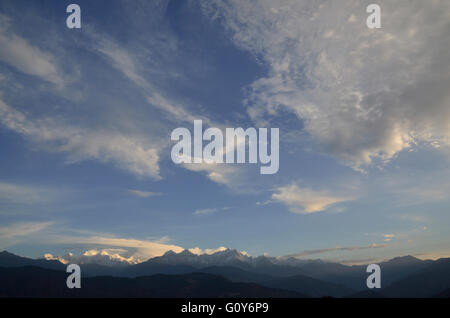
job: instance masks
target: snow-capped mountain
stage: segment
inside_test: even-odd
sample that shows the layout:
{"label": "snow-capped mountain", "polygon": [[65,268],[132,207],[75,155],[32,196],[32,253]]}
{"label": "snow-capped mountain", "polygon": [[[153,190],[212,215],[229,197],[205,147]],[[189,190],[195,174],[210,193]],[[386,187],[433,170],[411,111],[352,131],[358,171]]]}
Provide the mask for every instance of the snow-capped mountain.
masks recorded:
{"label": "snow-capped mountain", "polygon": [[45,254],[43,258],[47,260],[57,260],[64,264],[74,263],[82,265],[83,264],[93,264],[107,266],[125,266],[139,263],[141,260],[137,259],[132,256],[128,257],[124,257],[118,253],[123,251],[118,251],[114,249],[109,249],[97,250],[89,250],[85,252],[81,255],[77,255],[70,253],[64,256],[54,256],[51,254]]}
{"label": "snow-capped mountain", "polygon": [[222,247],[217,249],[206,252],[198,249],[186,249],[178,253],[171,250],[162,255],[145,260],[139,259],[132,256],[126,256],[127,251],[114,249],[92,250],[87,251],[80,255],[75,255],[71,253],[63,256],[54,256],[51,254],[45,254],[43,258],[47,260],[56,260],[64,264],[73,263],[80,264],[91,264],[115,267],[121,267],[129,265],[155,265],[188,266],[194,268],[201,268],[213,266],[232,266],[244,269],[259,268],[264,268],[277,266],[300,267],[309,264],[318,264],[325,263],[320,260],[304,260],[291,257],[273,257],[265,255],[254,257],[243,251]]}
{"label": "snow-capped mountain", "polygon": [[186,249],[180,253],[176,253],[172,251],[168,251],[162,256],[149,259],[147,262],[171,265],[187,265],[195,267],[220,266],[228,265],[232,265],[238,262],[247,263],[251,262],[252,257],[248,256],[246,253],[238,251],[233,249],[229,249],[221,250],[211,254],[195,254],[190,251]]}
{"label": "snow-capped mountain", "polygon": [[314,262],[323,262],[319,260],[303,260],[290,257],[273,257],[264,255],[255,257],[251,256],[245,252],[243,252],[233,249],[227,248],[210,254],[196,254],[187,249],[179,253],[177,253],[170,251],[159,257],[150,258],[147,262],[150,263],[154,263],[170,265],[187,265],[198,268],[213,266],[235,266],[247,268],[250,267],[255,267],[281,265],[288,266],[301,266],[308,263]]}

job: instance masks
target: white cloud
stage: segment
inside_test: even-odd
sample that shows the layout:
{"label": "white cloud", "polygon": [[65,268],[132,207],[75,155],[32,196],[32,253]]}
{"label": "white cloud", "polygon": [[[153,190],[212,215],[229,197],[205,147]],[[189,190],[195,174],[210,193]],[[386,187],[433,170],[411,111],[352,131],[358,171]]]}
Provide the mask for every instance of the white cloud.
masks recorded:
{"label": "white cloud", "polygon": [[205,209],[198,209],[194,211],[194,215],[198,215],[211,214],[215,212],[217,212],[217,208],[207,208]]}
{"label": "white cloud", "polygon": [[225,164],[207,163],[203,162],[204,163],[183,163],[181,166],[191,171],[204,173],[207,178],[217,183],[222,184],[229,186],[237,185],[240,175],[241,177],[242,170],[239,166],[235,165]]}
{"label": "white cloud", "polygon": [[67,162],[72,163],[89,159],[94,159],[104,162],[111,162],[120,168],[127,170],[138,176],[160,179],[159,170],[159,147],[147,141],[143,138],[131,135],[126,135],[115,131],[99,130],[93,130],[74,126],[51,118],[35,119],[30,119],[23,113],[11,107],[0,99],[0,121],[3,125],[27,138],[36,142],[44,144],[49,149],[53,151],[62,152],[67,154]]}
{"label": "white cloud", "polygon": [[[221,252],[229,250],[229,248],[223,246],[219,246],[221,247],[210,249],[200,249],[199,247],[191,248],[188,250],[192,253],[196,255],[200,255],[205,254],[209,255],[214,254],[218,252]],[[244,256],[251,256],[245,251],[237,251]]]}
{"label": "white cloud", "polygon": [[342,202],[348,201],[353,199],[349,197],[339,196],[332,195],[324,191],[317,191],[305,188],[299,188],[295,183],[290,185],[277,188],[275,193],[272,194],[272,199],[276,200],[288,206],[290,211],[296,213],[305,213],[305,214],[318,212],[326,210],[331,205]]}
{"label": "white cloud", "polygon": [[[125,49],[120,47],[114,41],[102,39],[99,43],[97,50],[108,59],[110,63],[141,90],[148,103],[154,107],[163,111],[168,119],[180,123],[185,123],[193,125],[194,120],[202,120],[204,125],[215,127],[222,127],[224,125],[215,122],[200,112],[195,114],[186,104],[167,97],[163,90],[157,87],[143,72],[144,68],[139,58]],[[230,186],[235,183],[241,170],[235,166],[220,164],[205,164],[183,164],[182,167],[192,171],[204,173],[206,177],[214,182]],[[235,146],[231,147],[227,145],[223,152],[231,151]],[[238,139],[238,143],[243,141]]]}
{"label": "white cloud", "polygon": [[202,215],[215,213],[219,211],[225,211],[230,209],[230,207],[224,207],[222,208],[212,208],[198,209],[194,211],[194,215]]}
{"label": "white cloud", "polygon": [[59,85],[63,83],[64,81],[61,71],[57,65],[55,57],[49,53],[41,50],[37,47],[32,45],[25,39],[15,34],[10,30],[8,18],[3,15],[0,15],[0,47],[2,48],[0,51],[0,60],[14,67],[20,71],[27,74],[37,76],[45,80]]}
{"label": "white cloud", "polygon": [[215,253],[227,250],[227,248],[222,246],[217,248],[211,249],[205,249],[203,250],[198,247],[192,248],[189,249],[190,252],[196,255],[206,254],[210,255]]}
{"label": "white cloud", "polygon": [[[163,111],[168,119],[180,123],[185,123],[193,126],[194,120],[202,120],[205,126],[218,127],[224,130],[223,124],[215,121],[204,115],[204,111],[196,113],[186,104],[172,98],[168,98],[163,89],[160,88],[152,81],[151,76],[146,76],[142,70],[146,69],[138,57],[127,50],[118,46],[114,41],[102,39],[99,43],[97,50],[102,53],[117,70],[118,70],[141,90],[148,103],[154,107]],[[231,186],[235,186],[242,170],[235,166],[220,164],[202,163],[204,164],[183,164],[182,167],[192,171],[204,173],[207,178],[216,183]],[[224,149],[224,153],[234,150],[237,145],[227,145]],[[238,144],[246,140],[238,139]]]}
{"label": "white cloud", "polygon": [[370,30],[365,25],[366,14],[364,3],[355,0],[339,1],[281,1],[265,0],[253,2],[216,0],[202,3],[205,13],[223,23],[235,43],[242,48],[251,52],[269,67],[268,75],[250,84],[247,102],[248,112],[255,121],[264,123],[271,120],[282,108],[292,112],[303,121],[305,129],[320,150],[334,156],[356,169],[363,169],[370,164],[385,164],[403,150],[412,147],[417,140],[445,146],[450,143],[450,55],[441,53],[450,51],[448,37],[448,22],[450,18],[450,3],[446,1],[425,2],[418,0],[406,3],[386,1],[379,2],[382,9],[382,30]]}
{"label": "white cloud", "polygon": [[159,196],[163,194],[158,192],[153,192],[137,190],[128,190],[129,193],[139,197],[144,198],[155,196]]}

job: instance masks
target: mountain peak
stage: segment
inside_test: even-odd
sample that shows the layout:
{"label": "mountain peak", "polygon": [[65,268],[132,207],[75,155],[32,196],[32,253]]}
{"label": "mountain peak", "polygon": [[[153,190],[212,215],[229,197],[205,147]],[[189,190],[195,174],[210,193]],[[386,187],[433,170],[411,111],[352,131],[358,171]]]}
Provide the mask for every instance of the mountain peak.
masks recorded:
{"label": "mountain peak", "polygon": [[393,258],[387,261],[386,263],[395,264],[400,264],[415,263],[422,262],[421,260],[411,255],[407,255],[405,256],[401,256]]}
{"label": "mountain peak", "polygon": [[2,257],[17,258],[23,258],[23,257],[16,255],[5,250],[1,252],[0,251],[0,256]]}
{"label": "mountain peak", "polygon": [[169,250],[162,255],[163,256],[172,256],[177,254],[173,251],[173,250]]}
{"label": "mountain peak", "polygon": [[182,252],[178,253],[178,255],[183,256],[195,256],[195,254],[194,254],[190,251],[188,249],[184,249]]}

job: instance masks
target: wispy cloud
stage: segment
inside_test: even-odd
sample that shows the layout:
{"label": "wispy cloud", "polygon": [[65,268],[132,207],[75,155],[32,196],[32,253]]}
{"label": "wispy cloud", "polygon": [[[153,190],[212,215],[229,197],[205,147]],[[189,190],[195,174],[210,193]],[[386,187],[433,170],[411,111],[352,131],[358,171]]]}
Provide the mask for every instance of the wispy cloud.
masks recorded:
{"label": "wispy cloud", "polygon": [[224,207],[222,208],[211,208],[199,209],[195,210],[193,214],[196,215],[202,215],[211,214],[215,213],[219,211],[225,211],[231,209],[231,207]]}
{"label": "wispy cloud", "polygon": [[4,203],[25,204],[39,204],[46,203],[52,200],[54,194],[51,190],[44,188],[40,186],[35,186],[16,184],[0,182],[0,202]]}
{"label": "wispy cloud", "polygon": [[154,196],[159,196],[163,194],[159,192],[142,191],[140,190],[133,190],[129,189],[128,192],[133,195],[143,198],[153,197]]}
{"label": "wispy cloud", "polygon": [[403,214],[399,216],[400,219],[418,223],[430,223],[431,221],[429,217],[421,215],[409,214]]}
{"label": "wispy cloud", "polygon": [[0,51],[0,60],[14,67],[18,70],[29,75],[33,75],[57,85],[61,85],[64,81],[63,73],[62,72],[57,65],[56,59],[50,52],[45,52],[39,48],[30,44],[27,40],[14,33],[9,24],[9,18],[0,14],[0,47],[2,48]]}
{"label": "wispy cloud", "polygon": [[197,163],[195,164],[183,163],[182,166],[187,169],[191,171],[204,173],[207,178],[217,183],[231,186],[239,177],[239,168],[235,165],[230,165],[211,163]]}
{"label": "wispy cloud", "polygon": [[16,222],[18,223],[13,223],[6,226],[0,226],[0,247],[5,248],[27,240],[29,236],[34,235],[40,233],[50,227],[55,222]]}
{"label": "wispy cloud", "polygon": [[139,176],[160,179],[158,162],[159,160],[158,148],[133,135],[126,135],[115,131],[101,130],[92,130],[63,123],[52,118],[34,119],[30,119],[23,113],[11,107],[0,99],[0,122],[8,128],[35,142],[44,144],[51,150],[67,154],[67,163],[73,163],[88,159],[94,159],[104,162],[111,162],[121,168],[129,171]]}
{"label": "wispy cloud", "polygon": [[210,119],[201,114],[194,114],[189,110],[187,106],[164,95],[164,91],[156,86],[142,74],[141,70],[145,69],[137,57],[133,56],[129,51],[119,46],[111,40],[107,40],[103,38],[100,42],[97,49],[107,58],[116,69],[120,71],[123,75],[140,88],[148,103],[157,108],[164,111],[169,116],[168,119],[174,119],[178,122],[184,122],[193,123],[194,120],[201,119],[207,123],[211,123]]}
{"label": "wispy cloud", "polygon": [[385,234],[383,235],[384,239],[385,242],[389,242],[392,241],[393,237],[394,239],[396,235],[394,234]]}
{"label": "wispy cloud", "polygon": [[292,254],[284,256],[284,257],[288,257],[299,258],[312,255],[328,253],[328,252],[343,251],[354,251],[370,249],[374,249],[383,248],[387,246],[384,244],[373,244],[364,246],[361,246],[339,247],[339,246],[331,248],[317,249],[306,250],[302,252],[294,254]]}
{"label": "wispy cloud", "polygon": [[272,194],[272,199],[287,205],[290,211],[296,213],[302,213],[306,214],[324,211],[330,206],[337,203],[353,200],[353,198],[349,197],[332,195],[325,191],[317,191],[305,188],[301,188],[294,184],[277,188],[275,193]]}

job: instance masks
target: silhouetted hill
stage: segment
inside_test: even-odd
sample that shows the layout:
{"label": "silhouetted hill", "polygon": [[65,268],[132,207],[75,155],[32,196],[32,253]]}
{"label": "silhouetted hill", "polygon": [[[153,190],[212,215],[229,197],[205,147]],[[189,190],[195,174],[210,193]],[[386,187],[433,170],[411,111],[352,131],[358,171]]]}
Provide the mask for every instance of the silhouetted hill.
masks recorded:
{"label": "silhouetted hill", "polygon": [[432,298],[450,298],[450,288],[442,292],[437,295],[436,295]]}
{"label": "silhouetted hill", "polygon": [[[56,270],[65,271],[67,265],[62,263],[57,260],[37,259],[33,259],[25,257],[18,256],[6,251],[2,251],[4,252],[0,252],[0,267],[16,267],[33,266],[47,269],[51,269]],[[83,274],[86,278],[88,276],[97,276],[101,275],[122,276],[123,268],[119,267],[99,265],[97,264],[79,264]]]}
{"label": "silhouetted hill", "polygon": [[371,290],[367,289],[367,290],[347,295],[343,298],[384,298],[384,297],[380,292],[375,290]]}
{"label": "silhouetted hill", "polygon": [[0,297],[103,297],[146,297],[157,298],[161,297],[192,298],[198,297],[205,298],[230,297],[236,298],[243,297],[262,297],[279,298],[306,297],[300,293],[264,287],[253,283],[238,283],[232,282],[220,276],[202,273],[196,273],[181,275],[157,275],[133,278],[105,277],[83,278],[80,289],[68,289],[66,285],[67,273],[35,267],[14,267],[12,268],[0,268]]}
{"label": "silhouetted hill", "polygon": [[446,290],[450,287],[450,258],[443,259],[440,259],[432,263],[424,269],[395,282],[383,290],[382,289],[382,294],[388,297],[432,297],[438,295]]}
{"label": "silhouetted hill", "polygon": [[142,276],[146,276],[158,274],[169,274],[167,275],[192,273],[193,272],[198,271],[198,269],[189,265],[178,265],[164,264],[152,262],[147,261],[147,262],[140,263],[135,265],[131,265],[121,270],[118,276],[133,277]]}
{"label": "silhouetted hill", "polygon": [[[358,291],[364,291],[367,289],[366,285],[366,281],[368,274],[366,271],[367,265],[362,265],[346,266],[341,264],[327,263],[313,265],[307,264],[300,268],[304,271],[304,275],[319,279],[321,280],[343,285]],[[408,255],[408,256],[397,257],[387,261],[379,263],[382,274],[381,284],[383,289],[394,282],[399,280],[426,268],[434,262],[428,260],[424,261]]]}
{"label": "silhouetted hill", "polygon": [[272,276],[243,270],[239,268],[230,266],[212,266],[210,267],[203,268],[197,271],[199,272],[220,275],[232,281],[239,282],[248,282],[261,283],[272,280],[273,278]]}
{"label": "silhouetted hill", "polygon": [[[89,288],[82,292],[67,291],[65,286],[66,272],[66,265],[56,260],[34,259],[18,256],[5,251],[0,253],[0,265],[4,282],[10,284],[5,286],[17,296],[21,296],[20,285],[29,286],[23,292],[44,297],[48,295],[79,296],[107,295],[108,291],[103,289],[111,284],[111,288],[130,288],[133,284],[138,287],[144,295],[153,295],[160,298],[158,291],[141,286],[141,281],[148,281],[148,277],[153,277],[151,282],[157,283],[156,275],[161,273],[165,281],[185,291],[195,293],[191,296],[209,291],[207,283],[203,284],[201,277],[213,277],[220,287],[224,288],[223,293],[228,293],[235,288],[243,293],[252,291],[256,293],[271,292],[276,294],[273,289],[278,288],[284,292],[291,291],[298,295],[364,298],[369,297],[447,297],[450,287],[450,259],[442,259],[435,261],[425,261],[409,256],[397,257],[379,264],[381,268],[381,290],[368,290],[366,286],[366,266],[348,266],[316,260],[281,259],[263,256],[254,258],[234,250],[229,249],[210,255],[196,255],[188,251],[180,253],[169,252],[160,257],[156,257],[139,264],[124,266],[107,266],[94,263],[80,264],[84,284],[88,284]],[[120,292],[123,297],[132,297],[134,291]],[[214,295],[219,295],[220,289],[212,289]],[[206,264],[234,264],[232,265],[215,265],[201,267]],[[182,284],[191,281],[193,284],[192,289],[187,285]],[[28,280],[35,282],[33,287],[27,285]],[[169,291],[177,295],[178,289]],[[62,278],[64,283],[61,290],[60,282]],[[49,269],[58,271],[49,274]],[[8,277],[7,272],[13,275]],[[164,286],[159,287],[164,291]],[[244,285],[232,285],[237,283]]]}
{"label": "silhouetted hill", "polygon": [[37,259],[33,259],[25,257],[18,256],[14,254],[4,251],[2,252],[0,252],[0,267],[14,267],[31,266],[35,266],[50,269],[61,270],[65,270],[65,265],[60,262],[56,260]]}
{"label": "silhouetted hill", "polygon": [[268,287],[285,289],[307,294],[313,297],[326,297],[324,296],[341,297],[347,295],[354,292],[353,290],[342,285],[322,281],[313,278],[301,275],[296,276],[277,278],[260,284]]}

